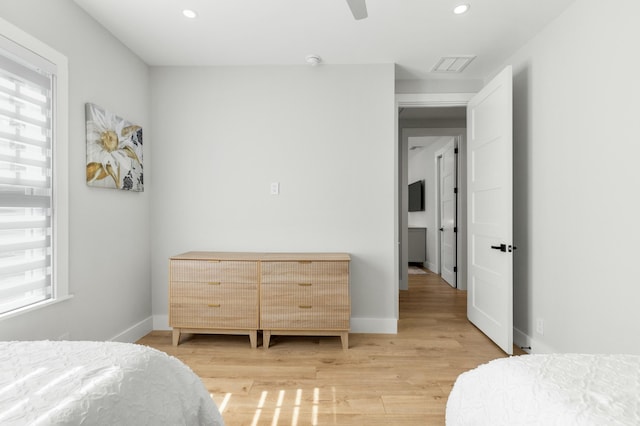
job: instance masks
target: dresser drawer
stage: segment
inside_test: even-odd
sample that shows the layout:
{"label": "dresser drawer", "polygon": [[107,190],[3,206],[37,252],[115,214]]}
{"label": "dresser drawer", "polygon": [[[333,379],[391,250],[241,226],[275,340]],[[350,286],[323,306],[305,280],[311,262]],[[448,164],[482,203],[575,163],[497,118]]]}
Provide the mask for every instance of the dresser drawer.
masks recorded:
{"label": "dresser drawer", "polygon": [[170,296],[171,300],[180,300],[181,302],[193,300],[201,300],[209,302],[215,299],[233,300],[236,296],[239,297],[243,295],[253,295],[257,302],[257,295],[258,283],[234,283],[213,281],[211,282],[198,282],[172,281],[170,284]]}
{"label": "dresser drawer", "polygon": [[175,282],[179,281],[190,282],[216,282],[239,283],[258,283],[258,263],[250,261],[225,261],[203,260],[172,260],[170,264],[170,281]]}
{"label": "dresser drawer", "polygon": [[170,282],[170,325],[174,327],[195,328],[258,328],[258,295],[257,284],[249,284],[223,283],[217,284],[178,282]]}
{"label": "dresser drawer", "polygon": [[262,262],[261,280],[262,284],[281,283],[295,284],[302,283],[308,283],[347,284],[349,275],[349,263],[338,261],[315,261],[311,262],[297,261],[284,261],[282,262]]}
{"label": "dresser drawer", "polygon": [[261,288],[261,327],[267,329],[285,328],[290,329],[349,329],[350,306],[348,285],[340,284],[331,284],[303,283],[289,284],[273,283],[271,284],[263,284]]}
{"label": "dresser drawer", "polygon": [[347,305],[340,305],[322,306],[315,304],[297,304],[288,306],[282,305],[272,305],[267,307],[261,311],[261,328],[267,330],[349,330],[350,307]]}

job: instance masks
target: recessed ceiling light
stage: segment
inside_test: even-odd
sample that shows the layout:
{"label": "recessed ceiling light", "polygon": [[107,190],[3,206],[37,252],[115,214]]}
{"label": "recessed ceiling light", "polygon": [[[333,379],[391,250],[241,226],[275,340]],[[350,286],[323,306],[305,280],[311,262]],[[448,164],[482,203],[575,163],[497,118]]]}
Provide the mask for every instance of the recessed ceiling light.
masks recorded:
{"label": "recessed ceiling light", "polygon": [[190,19],[193,19],[197,17],[197,13],[194,11],[190,9],[184,9],[182,12],[182,14],[186,17]]}
{"label": "recessed ceiling light", "polygon": [[316,66],[321,63],[322,60],[321,60],[320,56],[313,54],[306,56],[305,60],[306,60],[307,63],[313,66]]}
{"label": "recessed ceiling light", "polygon": [[455,15],[456,14],[463,14],[467,12],[469,10],[470,6],[467,4],[461,4],[463,5],[456,6],[453,11]]}

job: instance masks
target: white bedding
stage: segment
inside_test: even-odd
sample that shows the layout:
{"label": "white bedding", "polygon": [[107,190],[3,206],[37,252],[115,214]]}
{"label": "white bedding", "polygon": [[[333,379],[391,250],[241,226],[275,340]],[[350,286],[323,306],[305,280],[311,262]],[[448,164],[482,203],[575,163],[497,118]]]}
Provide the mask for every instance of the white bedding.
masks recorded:
{"label": "white bedding", "polygon": [[110,342],[62,342],[39,341],[35,342],[0,342],[0,425],[224,425],[220,413],[200,379],[182,362],[162,352],[140,345]]}
{"label": "white bedding", "polygon": [[640,425],[640,356],[624,355],[555,354],[551,355],[527,355],[495,360],[460,375],[456,381],[448,400],[446,410],[446,424],[450,426],[473,425],[560,425],[564,426],[577,425]]}

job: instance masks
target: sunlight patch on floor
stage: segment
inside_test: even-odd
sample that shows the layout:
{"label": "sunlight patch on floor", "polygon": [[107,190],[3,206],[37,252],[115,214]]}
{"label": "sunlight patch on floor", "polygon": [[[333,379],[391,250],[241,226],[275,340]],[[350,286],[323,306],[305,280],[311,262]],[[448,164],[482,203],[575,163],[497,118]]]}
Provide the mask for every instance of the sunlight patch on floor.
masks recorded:
{"label": "sunlight patch on floor", "polygon": [[[277,397],[275,402],[269,403],[269,391],[262,391],[254,412],[251,426],[256,426],[260,424],[265,424],[270,420],[270,425],[287,424],[294,426],[302,424],[318,425],[320,408],[320,389],[316,387],[310,392],[313,395],[311,401],[307,400],[307,407],[305,410],[304,390],[299,388],[294,391],[289,392],[289,401],[287,401],[287,391],[283,389],[277,391]],[[228,392],[229,393],[215,395],[209,392],[210,397],[215,401],[220,401],[217,405],[220,413],[230,412],[234,413],[232,398],[234,393]],[[333,397],[331,402],[333,415],[335,419],[338,415],[336,408],[337,402],[335,386],[332,390]],[[273,412],[271,419],[267,417],[269,412]],[[285,417],[291,415],[290,423]],[[303,418],[309,416],[309,421]],[[276,395],[272,391],[271,395]],[[222,396],[222,400],[218,399]],[[291,410],[287,409],[291,406]]]}
{"label": "sunlight patch on floor", "polygon": [[[223,399],[218,408],[219,408],[219,412],[222,414],[226,408],[231,398],[232,394],[230,393],[226,393]],[[212,400],[214,399],[213,394],[210,393]]]}

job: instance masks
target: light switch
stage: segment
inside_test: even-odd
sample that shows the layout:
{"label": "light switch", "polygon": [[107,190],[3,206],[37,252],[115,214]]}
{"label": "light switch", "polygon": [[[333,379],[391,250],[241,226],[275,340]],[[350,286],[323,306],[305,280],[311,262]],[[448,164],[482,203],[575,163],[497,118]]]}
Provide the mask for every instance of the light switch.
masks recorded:
{"label": "light switch", "polygon": [[279,187],[279,182],[273,182],[272,184],[271,182],[270,191],[271,195],[279,195],[280,188]]}

